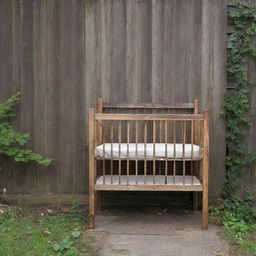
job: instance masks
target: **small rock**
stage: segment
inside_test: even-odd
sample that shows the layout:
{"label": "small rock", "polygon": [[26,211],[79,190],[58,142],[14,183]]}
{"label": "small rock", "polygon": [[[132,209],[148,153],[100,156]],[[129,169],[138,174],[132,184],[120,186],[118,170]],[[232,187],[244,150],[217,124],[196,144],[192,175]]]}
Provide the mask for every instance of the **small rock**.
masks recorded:
{"label": "small rock", "polygon": [[47,213],[49,214],[53,213],[53,210],[49,209],[47,209]]}

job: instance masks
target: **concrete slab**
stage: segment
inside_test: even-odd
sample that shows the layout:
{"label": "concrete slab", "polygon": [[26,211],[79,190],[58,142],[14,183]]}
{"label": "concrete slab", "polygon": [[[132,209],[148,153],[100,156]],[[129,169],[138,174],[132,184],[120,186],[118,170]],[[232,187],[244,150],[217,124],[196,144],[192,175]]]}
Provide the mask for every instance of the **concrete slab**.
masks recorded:
{"label": "concrete slab", "polygon": [[216,255],[221,256],[228,255],[228,246],[226,242],[222,240],[218,234],[218,227],[211,224],[208,231],[201,231],[201,216],[190,211],[174,211],[176,212],[154,213],[130,212],[126,213],[104,212],[96,217],[96,229],[91,232],[99,242],[101,247],[100,256],[117,256],[121,255],[132,256],[212,256]]}

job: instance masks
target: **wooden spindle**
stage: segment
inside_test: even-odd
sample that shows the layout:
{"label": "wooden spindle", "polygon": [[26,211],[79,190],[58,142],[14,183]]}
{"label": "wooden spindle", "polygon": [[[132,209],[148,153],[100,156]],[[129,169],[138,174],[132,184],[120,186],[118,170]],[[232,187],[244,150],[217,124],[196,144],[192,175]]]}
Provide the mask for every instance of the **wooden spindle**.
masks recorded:
{"label": "wooden spindle", "polygon": [[138,182],[138,121],[135,121],[135,136],[136,152],[136,156],[135,165],[135,169],[136,181],[135,181],[137,186]]}
{"label": "wooden spindle", "polygon": [[[200,149],[200,158],[204,157],[203,156],[203,134],[204,124],[201,120],[200,124],[199,129],[200,127],[199,131],[200,139],[199,143]],[[199,169],[200,167],[199,174],[201,181],[203,176],[202,160],[200,161],[200,165]]]}
{"label": "wooden spindle", "polygon": [[156,159],[155,155],[156,151],[155,153],[156,149],[155,150],[156,137],[156,122],[154,119],[153,124],[153,184],[155,184],[155,180],[156,166],[156,161],[155,157]]}
{"label": "wooden spindle", "polygon": [[162,122],[160,119],[159,124],[159,143],[163,142],[162,141],[163,134],[163,130],[162,125],[163,127]]}
{"label": "wooden spindle", "polygon": [[111,136],[110,134],[111,138],[111,159],[110,164],[111,166],[110,165],[111,171],[111,186],[113,183],[113,142],[114,126],[114,122],[115,121],[111,120]]}
{"label": "wooden spindle", "polygon": [[186,169],[185,164],[186,166],[185,157],[185,146],[186,138],[185,140],[186,134],[186,128],[185,121],[182,121],[182,163],[183,169],[182,167],[183,171],[183,185],[185,185],[185,173],[186,175],[185,167]]}
{"label": "wooden spindle", "polygon": [[127,121],[127,160],[126,158],[127,164],[127,185],[129,185],[129,148],[130,144],[129,146],[130,140],[130,121]]}
{"label": "wooden spindle", "polygon": [[119,182],[119,186],[121,183],[121,136],[122,138],[121,133],[121,127],[122,129],[121,125],[121,121],[119,119],[118,124],[118,138],[119,148],[119,152],[118,167]]}
{"label": "wooden spindle", "polygon": [[[200,145],[199,141],[200,139],[201,134],[200,133],[200,121],[195,120],[194,122],[193,120],[193,128],[194,132],[193,136],[195,144],[199,144]],[[198,193],[199,192],[195,191],[193,193],[193,207],[194,211],[197,211],[198,209]],[[198,99],[195,99],[194,102],[194,114],[198,114],[199,112],[199,103]],[[192,162],[192,168],[196,167],[195,168],[196,172],[198,170],[198,166],[199,166],[197,162]],[[201,154],[200,151],[199,154]],[[198,175],[200,175],[199,173]],[[200,162],[201,164],[201,161]],[[193,171],[194,173],[194,170]]]}
{"label": "wooden spindle", "polygon": [[[105,132],[103,127],[102,132],[102,136],[103,150],[103,185],[105,185]],[[102,128],[103,126],[103,120],[102,122]]]}
{"label": "wooden spindle", "polygon": [[167,135],[168,127],[168,122],[166,119],[164,122],[165,127],[164,125],[164,127],[165,133],[164,131],[165,139],[165,185],[167,185],[167,181],[168,169],[168,160],[167,149],[168,133]]}
{"label": "wooden spindle", "polygon": [[193,166],[194,150],[194,137],[193,139],[194,135],[194,127],[193,120],[191,120],[191,168],[190,166],[191,170],[191,185],[193,185],[194,181],[194,173]]}
{"label": "wooden spindle", "polygon": [[[163,142],[162,141],[163,133],[163,125],[161,119],[159,122],[159,143]],[[158,171],[160,177],[162,173],[162,161],[159,161],[158,164],[159,169]]]}
{"label": "wooden spindle", "polygon": [[144,184],[147,184],[147,158],[146,160],[147,154],[146,155],[147,146],[147,121],[144,121]]}
{"label": "wooden spindle", "polygon": [[175,186],[176,182],[176,122],[174,119],[173,124],[173,138],[174,150],[174,154],[173,169],[173,183]]}

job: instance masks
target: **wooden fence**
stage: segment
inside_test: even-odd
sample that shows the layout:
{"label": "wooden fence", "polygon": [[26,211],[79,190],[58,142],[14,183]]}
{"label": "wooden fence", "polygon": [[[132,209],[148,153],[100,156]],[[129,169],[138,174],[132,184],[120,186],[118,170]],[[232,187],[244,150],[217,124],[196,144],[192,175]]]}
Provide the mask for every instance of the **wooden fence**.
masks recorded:
{"label": "wooden fence", "polygon": [[17,164],[4,160],[0,167],[0,189],[7,188],[7,192],[27,194],[63,193],[68,194],[86,192],[88,167],[87,146],[88,108],[96,105],[96,97],[104,97],[105,101],[118,102],[158,102],[162,103],[191,102],[198,97],[202,109],[210,110],[210,197],[220,196],[225,170],[225,126],[219,115],[226,84],[226,72],[225,67],[226,45],[227,3],[223,0],[47,0],[41,1],[31,0],[0,0],[0,102],[19,90],[22,94],[22,102],[17,108],[18,115],[15,122],[17,129],[31,134],[32,138],[29,147],[56,160],[47,168],[31,164]]}

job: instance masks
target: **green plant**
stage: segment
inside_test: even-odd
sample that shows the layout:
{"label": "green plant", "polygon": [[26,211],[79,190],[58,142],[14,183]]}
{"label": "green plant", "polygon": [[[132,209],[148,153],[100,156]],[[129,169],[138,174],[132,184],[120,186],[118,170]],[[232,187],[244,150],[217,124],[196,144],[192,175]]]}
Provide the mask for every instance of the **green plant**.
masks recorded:
{"label": "green plant", "polygon": [[31,135],[27,134],[23,134],[15,131],[11,123],[11,119],[17,115],[13,111],[14,106],[20,101],[20,93],[17,93],[11,97],[5,102],[0,105],[0,154],[4,154],[12,158],[17,162],[22,162],[35,161],[39,164],[47,166],[51,163],[52,159],[43,157],[39,154],[33,152],[32,150],[24,148],[24,146],[28,141]]}
{"label": "green plant", "polygon": [[256,33],[256,8],[253,6],[243,1],[234,1],[234,10],[229,13],[229,16],[233,22],[235,30],[228,38],[227,49],[227,71],[234,82],[234,90],[225,92],[222,115],[225,119],[226,123],[226,136],[227,146],[226,169],[226,179],[223,190],[224,203],[225,209],[221,214],[221,221],[224,227],[224,232],[229,239],[241,249],[242,248],[251,253],[256,253],[256,243],[254,238],[256,237],[256,210],[253,204],[253,196],[248,190],[243,199],[235,195],[235,189],[239,186],[241,174],[256,160],[256,152],[249,152],[244,145],[244,140],[246,136],[246,132],[252,127],[252,118],[254,114],[251,109],[250,96],[251,91],[256,83],[248,78],[245,63],[246,59],[255,59],[256,55],[255,37]]}
{"label": "green plant", "polygon": [[223,216],[223,220],[224,230],[227,235],[231,238],[234,239],[241,239],[244,235],[246,233],[250,230],[250,228],[244,220],[240,218],[235,214],[228,211],[225,211]]}
{"label": "green plant", "polygon": [[73,209],[69,208],[69,211],[65,213],[62,212],[61,207],[50,207],[50,210],[46,207],[42,207],[30,209],[23,206],[8,206],[1,205],[0,208],[2,212],[0,215],[0,256],[15,256],[19,255],[24,256],[73,256],[77,255],[92,256],[98,255],[98,248],[93,239],[87,239],[87,233],[83,231],[85,223],[84,211],[83,213],[81,209]]}
{"label": "green plant", "polygon": [[226,200],[231,199],[231,201],[235,189],[239,186],[241,173],[252,163],[256,160],[256,152],[248,152],[243,144],[246,135],[246,131],[252,127],[252,119],[253,114],[251,110],[251,106],[249,97],[252,89],[255,84],[254,82],[248,79],[244,62],[246,58],[256,58],[256,49],[254,41],[256,33],[256,8],[244,2],[238,1],[234,1],[235,10],[229,13],[229,17],[233,20],[235,31],[228,37],[227,50],[227,71],[233,78],[235,86],[234,85],[234,90],[226,92],[224,99],[222,115],[226,121],[226,130],[227,150],[226,165],[227,169],[226,174],[226,180],[223,191],[223,195]]}
{"label": "green plant", "polygon": [[239,251],[245,251],[251,253],[256,254],[256,209],[253,204],[252,195],[248,190],[245,197],[243,200],[241,198],[234,196],[225,201],[225,207],[224,211],[216,213],[220,216],[220,220],[224,228],[224,233],[226,236]]}
{"label": "green plant", "polygon": [[80,253],[78,249],[76,247],[77,243],[77,239],[79,239],[81,235],[81,232],[79,231],[73,231],[73,232],[59,243],[55,243],[53,246],[54,251],[57,252],[57,256],[76,256],[80,255]]}

